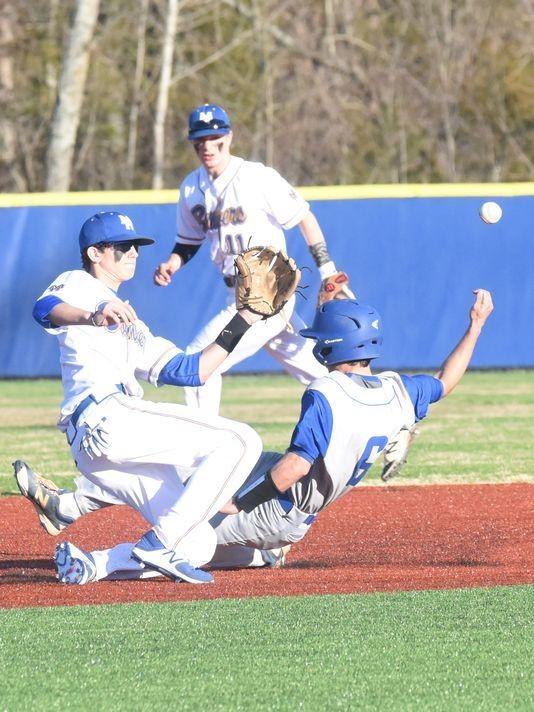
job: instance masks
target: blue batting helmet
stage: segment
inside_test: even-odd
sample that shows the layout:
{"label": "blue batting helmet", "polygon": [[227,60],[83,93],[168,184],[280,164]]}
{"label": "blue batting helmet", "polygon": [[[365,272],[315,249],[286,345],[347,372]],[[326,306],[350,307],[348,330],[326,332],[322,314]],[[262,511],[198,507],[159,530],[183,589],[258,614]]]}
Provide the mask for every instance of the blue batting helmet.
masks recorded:
{"label": "blue batting helmet", "polygon": [[194,140],[211,135],[223,135],[228,134],[231,130],[231,123],[227,113],[222,107],[214,104],[204,104],[194,109],[189,116],[189,127],[188,140]]}
{"label": "blue batting helmet", "polygon": [[355,299],[328,301],[318,309],[311,327],[299,331],[302,336],[316,340],[313,352],[317,360],[324,365],[328,366],[350,361],[372,359],[379,357],[381,352],[382,338],[381,317],[371,305],[359,304]]}

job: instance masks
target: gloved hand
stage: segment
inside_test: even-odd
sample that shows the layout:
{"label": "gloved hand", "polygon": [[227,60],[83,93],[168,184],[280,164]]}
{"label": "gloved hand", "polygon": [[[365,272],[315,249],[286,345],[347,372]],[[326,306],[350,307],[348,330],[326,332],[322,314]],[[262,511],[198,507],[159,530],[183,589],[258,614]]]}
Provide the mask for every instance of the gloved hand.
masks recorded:
{"label": "gloved hand", "polygon": [[80,442],[80,448],[91,460],[103,456],[110,445],[110,437],[109,432],[105,429],[103,425],[107,418],[104,417],[94,425],[84,424],[85,428],[84,433]]}

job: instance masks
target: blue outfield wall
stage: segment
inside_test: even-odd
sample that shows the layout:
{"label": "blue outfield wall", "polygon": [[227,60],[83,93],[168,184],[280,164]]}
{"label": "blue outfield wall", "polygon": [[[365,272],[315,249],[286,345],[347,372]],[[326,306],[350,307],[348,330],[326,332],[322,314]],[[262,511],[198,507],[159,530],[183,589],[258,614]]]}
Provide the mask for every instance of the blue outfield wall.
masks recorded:
{"label": "blue outfield wall", "polygon": [[[534,184],[426,186],[423,198],[415,186],[385,186],[374,194],[362,187],[303,190],[323,228],[336,264],[348,272],[360,300],[374,304],[382,315],[385,329],[384,355],[375,366],[414,369],[436,368],[465,331],[474,287],[491,289],[496,307],[475,352],[473,367],[534,367]],[[139,231],[156,237],[156,246],[141,249],[136,278],[120,290],[156,334],[163,335],[184,348],[202,324],[218,310],[226,291],[219,274],[209,261],[206,245],[165,289],[152,284],[154,266],[167,257],[175,241],[175,193],[171,191],[136,191],[129,193],[103,193],[0,197],[0,237],[3,249],[0,264],[0,377],[30,377],[58,375],[58,351],[55,339],[45,334],[30,316],[35,299],[60,272],[80,266],[77,237],[81,222],[99,209],[119,209],[130,215]],[[319,278],[297,228],[288,233],[288,251],[301,266],[311,267],[303,273],[307,301],[298,296],[297,309],[307,323],[312,320]],[[479,205],[490,197],[501,204],[504,218],[496,225],[485,225],[478,216]],[[280,367],[262,351],[236,367],[233,371],[277,371]]]}

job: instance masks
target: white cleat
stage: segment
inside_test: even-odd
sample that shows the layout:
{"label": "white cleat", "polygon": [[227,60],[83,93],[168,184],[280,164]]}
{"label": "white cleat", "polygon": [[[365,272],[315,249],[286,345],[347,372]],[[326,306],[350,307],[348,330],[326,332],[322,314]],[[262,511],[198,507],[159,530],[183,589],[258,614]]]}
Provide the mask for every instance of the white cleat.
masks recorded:
{"label": "white cleat", "polygon": [[57,544],[54,556],[54,560],[57,571],[56,577],[60,583],[82,585],[95,580],[96,574],[96,566],[93,558],[91,554],[80,549],[68,541]]}
{"label": "white cleat", "polygon": [[150,568],[174,580],[194,584],[201,584],[212,583],[214,579],[210,573],[194,567],[186,560],[178,555],[175,551],[166,548],[157,536],[153,530],[149,530],[137,543],[132,550],[132,558]]}
{"label": "white cleat", "polygon": [[269,550],[261,550],[261,555],[265,563],[265,567],[272,568],[281,568],[285,566],[286,562],[286,557],[292,546],[289,544],[282,547]]}

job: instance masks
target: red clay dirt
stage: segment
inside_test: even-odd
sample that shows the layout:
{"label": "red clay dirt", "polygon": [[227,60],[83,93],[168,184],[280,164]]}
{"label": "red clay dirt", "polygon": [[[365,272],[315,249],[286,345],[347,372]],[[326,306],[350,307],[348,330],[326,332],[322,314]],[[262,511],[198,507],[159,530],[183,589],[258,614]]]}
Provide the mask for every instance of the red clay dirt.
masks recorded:
{"label": "red clay dirt", "polygon": [[[61,585],[55,580],[52,556],[57,539],[51,538],[40,528],[33,507],[20,496],[0,500],[0,607],[15,607],[232,598],[257,596],[350,593],[505,585],[534,583],[534,484],[515,483],[498,485],[464,485],[361,487],[323,512],[304,540],[293,548],[284,569],[253,569],[215,572],[215,585],[197,586],[174,583],[168,580],[101,582],[84,586]],[[81,519],[67,530],[63,537],[86,549],[105,548],[122,541],[135,541],[146,527],[140,518],[125,507],[112,507]]]}

